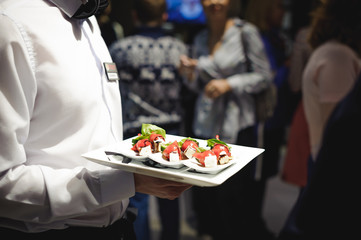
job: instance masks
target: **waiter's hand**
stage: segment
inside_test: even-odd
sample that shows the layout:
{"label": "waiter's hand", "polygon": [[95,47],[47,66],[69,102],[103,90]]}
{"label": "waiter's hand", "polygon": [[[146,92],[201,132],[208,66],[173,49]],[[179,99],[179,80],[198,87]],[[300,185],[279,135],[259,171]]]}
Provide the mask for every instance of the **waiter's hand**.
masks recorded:
{"label": "waiter's hand", "polygon": [[192,185],[189,184],[172,181],[167,180],[148,176],[134,173],[135,189],[135,191],[138,192],[155,196],[160,198],[164,198],[172,200],[178,198],[185,190],[189,189]]}

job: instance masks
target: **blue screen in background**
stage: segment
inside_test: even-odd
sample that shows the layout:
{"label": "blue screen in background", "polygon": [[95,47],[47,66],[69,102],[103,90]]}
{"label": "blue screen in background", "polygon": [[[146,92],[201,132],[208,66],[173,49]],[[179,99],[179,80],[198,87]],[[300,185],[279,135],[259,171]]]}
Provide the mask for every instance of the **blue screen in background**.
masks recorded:
{"label": "blue screen in background", "polygon": [[184,24],[205,24],[206,21],[202,6],[200,2],[200,0],[167,0],[167,4],[168,10],[167,9],[168,17],[168,21],[173,23]]}

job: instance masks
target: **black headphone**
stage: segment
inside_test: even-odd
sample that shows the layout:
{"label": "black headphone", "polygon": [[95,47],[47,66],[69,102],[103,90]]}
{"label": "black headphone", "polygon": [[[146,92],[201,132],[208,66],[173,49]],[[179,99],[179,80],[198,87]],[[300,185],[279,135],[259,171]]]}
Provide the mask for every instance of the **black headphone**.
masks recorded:
{"label": "black headphone", "polygon": [[97,15],[102,13],[107,7],[109,4],[108,0],[87,0],[89,1],[85,4],[82,4],[77,11],[73,16],[73,18],[80,19],[88,18],[89,17],[93,15]]}

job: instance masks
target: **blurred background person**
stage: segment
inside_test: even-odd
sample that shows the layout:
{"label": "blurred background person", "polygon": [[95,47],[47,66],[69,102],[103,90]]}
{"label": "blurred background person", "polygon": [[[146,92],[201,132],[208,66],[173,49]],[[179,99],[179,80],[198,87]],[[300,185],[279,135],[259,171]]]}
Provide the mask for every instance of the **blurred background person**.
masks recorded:
{"label": "blurred background person", "polygon": [[[335,107],[350,91],[353,87],[361,69],[361,61],[360,57],[361,51],[361,15],[357,14],[361,11],[361,2],[356,0],[341,1],[339,0],[322,0],[320,5],[312,14],[312,23],[308,40],[313,50],[310,58],[303,73],[302,86],[303,102],[307,123],[309,127],[310,147],[311,152],[308,163],[308,178],[312,177],[313,166],[318,154],[321,145],[325,127],[329,117]],[[301,193],[294,207],[289,216],[281,235],[283,237],[294,234],[297,229],[295,217],[298,213],[300,201],[306,189]]]}
{"label": "blurred background person", "polygon": [[353,87],[361,68],[360,62],[361,48],[361,16],[355,13],[360,12],[361,2],[354,0],[343,1],[337,0],[322,0],[322,4],[316,10],[313,14],[313,20],[310,32],[309,42],[314,50],[308,62],[304,71],[302,86],[303,94],[303,100],[307,122],[309,126],[309,130],[311,149],[311,158],[315,159],[318,152],[325,124],[330,114],[338,103]]}
{"label": "blurred background person", "polygon": [[[257,131],[258,147],[267,149],[261,156],[256,159],[255,180],[253,188],[257,194],[253,204],[257,206],[259,219],[262,219],[263,213],[264,197],[268,179],[278,174],[281,155],[281,149],[285,144],[287,130],[294,106],[293,105],[294,97],[291,93],[287,80],[289,72],[289,58],[291,47],[291,41],[284,31],[283,24],[285,13],[285,8],[283,0],[249,0],[245,13],[245,19],[256,26],[260,33],[274,77],[273,82],[276,87],[276,105],[272,116],[263,122],[259,122]],[[264,222],[259,224],[265,224]]]}
{"label": "blurred background person", "polygon": [[107,8],[100,14],[96,15],[97,21],[99,25],[101,32],[101,34],[107,46],[110,47],[112,43],[123,38],[124,37],[124,33],[122,25],[117,21],[111,18],[112,5],[112,1],[108,0],[109,4]]}
{"label": "blurred background person", "polygon": [[299,209],[295,217],[296,229],[298,229],[298,234],[279,239],[302,239],[360,239],[361,235],[359,229],[359,221],[355,220],[361,215],[360,204],[361,199],[358,190],[360,186],[360,176],[359,171],[361,164],[358,157],[360,144],[359,141],[355,141],[361,134],[361,76],[360,74],[354,86],[351,90],[336,106],[329,117],[324,130],[319,152],[318,152],[310,181],[307,186],[299,201]]}
{"label": "blurred background person", "polygon": [[[120,78],[120,91],[122,96],[124,133],[125,138],[136,136],[140,131],[142,123],[151,123],[165,129],[168,134],[181,135],[183,112],[181,101],[182,79],[178,71],[180,56],[187,54],[187,47],[183,42],[167,34],[162,27],[167,18],[166,10],[167,6],[165,0],[135,0],[134,5],[134,17],[137,27],[135,34],[127,37],[113,44],[110,49],[111,55],[117,66]],[[180,218],[179,207],[179,200],[168,200],[157,198],[159,212],[162,228],[161,239],[179,239]],[[130,199],[130,205],[139,209],[139,213],[135,223],[135,228],[138,239],[149,239],[149,227],[148,218],[149,196],[144,194],[136,194],[136,196]]]}
{"label": "blurred background person", "polygon": [[286,132],[293,106],[291,103],[293,100],[287,80],[289,72],[289,59],[291,47],[291,41],[285,33],[282,25],[284,17],[285,11],[283,0],[250,0],[247,7],[245,18],[256,26],[260,32],[274,76],[273,82],[277,88],[277,103],[273,115],[265,121],[264,132],[258,137],[263,138],[264,146],[259,146],[267,149],[262,156],[262,169],[261,178],[266,179],[277,174],[278,172],[281,147],[285,144]]}
{"label": "blurred background person", "polygon": [[[248,146],[255,146],[255,106],[253,94],[265,89],[272,80],[270,67],[262,40],[255,26],[245,22],[233,14],[238,2],[230,0],[202,0],[201,2],[207,19],[207,27],[196,36],[192,45],[193,58],[182,57],[181,71],[185,74],[199,95],[195,104],[195,109],[193,125],[193,130],[196,137],[203,139],[214,138],[218,134],[222,141]],[[260,222],[258,211],[253,203],[256,194],[253,190],[253,166],[250,164],[220,186],[209,188],[196,188],[192,191],[197,220],[197,232],[202,237],[210,237],[214,239],[268,239],[269,233]],[[241,38],[242,33],[247,45],[247,54],[245,54]],[[250,67],[248,68],[248,58]]]}
{"label": "blurred background person", "polygon": [[[311,11],[315,9],[319,1],[320,0],[310,0],[306,1],[296,1],[294,8],[302,7],[303,11],[302,13],[298,13],[298,26],[294,26],[295,36],[293,43],[288,80],[291,91],[295,94],[300,95],[300,100],[299,100],[290,125],[287,146],[284,161],[281,172],[281,177],[283,181],[298,186],[302,189],[307,184],[307,163],[310,153],[310,145],[309,140],[308,127],[304,111],[302,96],[302,78],[304,69],[311,54],[312,49],[308,41],[308,37],[310,29]],[[297,30],[296,27],[300,27]]]}

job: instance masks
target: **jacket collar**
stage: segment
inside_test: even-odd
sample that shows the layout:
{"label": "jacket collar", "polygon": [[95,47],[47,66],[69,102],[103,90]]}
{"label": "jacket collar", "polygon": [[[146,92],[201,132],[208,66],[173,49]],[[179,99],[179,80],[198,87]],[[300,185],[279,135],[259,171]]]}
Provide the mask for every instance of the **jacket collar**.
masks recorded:
{"label": "jacket collar", "polygon": [[81,0],[48,0],[54,4],[66,14],[67,16],[72,17],[79,8],[83,3],[83,1]]}

